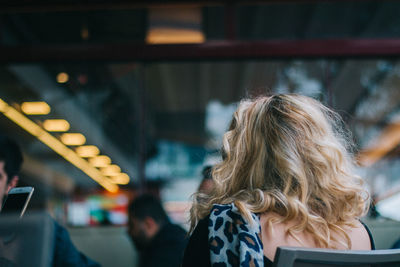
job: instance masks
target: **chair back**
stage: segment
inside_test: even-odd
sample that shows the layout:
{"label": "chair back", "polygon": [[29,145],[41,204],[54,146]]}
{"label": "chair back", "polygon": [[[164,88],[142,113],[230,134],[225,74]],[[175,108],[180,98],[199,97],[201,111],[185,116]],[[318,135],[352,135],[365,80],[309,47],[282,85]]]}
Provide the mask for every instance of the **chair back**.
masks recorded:
{"label": "chair back", "polygon": [[400,249],[374,250],[363,251],[349,250],[318,249],[314,248],[287,247],[278,247],[274,260],[273,267],[329,267],[346,266],[369,267],[400,267]]}
{"label": "chair back", "polygon": [[54,239],[54,225],[50,217],[44,213],[31,213],[26,215],[20,219],[18,214],[12,215],[6,215],[0,214],[0,267],[27,267],[31,266],[50,267],[52,262]]}

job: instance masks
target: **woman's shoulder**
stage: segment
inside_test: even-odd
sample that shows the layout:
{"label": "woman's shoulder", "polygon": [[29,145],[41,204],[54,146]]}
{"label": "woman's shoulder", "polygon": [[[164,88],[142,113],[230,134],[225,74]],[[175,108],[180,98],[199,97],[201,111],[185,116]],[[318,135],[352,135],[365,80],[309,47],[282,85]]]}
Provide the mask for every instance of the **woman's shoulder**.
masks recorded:
{"label": "woman's shoulder", "polygon": [[[259,222],[259,218],[257,214],[249,212],[249,216],[245,216],[233,202],[229,204],[214,204],[212,208],[208,217],[208,226],[211,231],[218,231],[218,229],[226,227],[239,227],[243,231],[251,231],[250,229],[255,232],[259,231],[260,226]],[[251,219],[248,217],[251,216]]]}
{"label": "woman's shoulder", "polygon": [[[251,222],[245,219],[240,212],[234,203],[222,205],[215,204],[211,210],[208,222],[210,255],[211,263],[226,262],[235,262],[244,264],[246,266],[252,262],[256,262],[259,266],[263,265],[263,248],[260,236],[261,229],[257,215],[253,213],[250,213],[254,220]],[[238,266],[238,264],[233,264],[234,266]]]}
{"label": "woman's shoulder", "polygon": [[[263,240],[268,240],[264,247],[266,251],[271,251],[271,255],[266,254],[270,257],[274,255],[276,247],[281,246],[298,246],[317,247],[314,236],[307,232],[301,232],[295,235],[297,238],[291,235],[287,235],[288,229],[293,227],[298,223],[296,220],[286,221],[282,222],[282,217],[272,212],[261,214],[260,221],[262,232]],[[340,227],[347,235],[351,242],[351,250],[367,250],[374,249],[374,242],[368,228],[358,220],[356,219],[349,221],[345,226],[341,225]],[[336,231],[331,233],[336,241],[332,241],[337,248],[342,249],[346,249],[345,243],[346,243],[345,237],[339,232]],[[300,239],[302,243],[298,243]]]}
{"label": "woman's shoulder", "polygon": [[204,267],[211,266],[209,249],[208,242],[208,216],[200,220],[199,220],[197,224],[188,241],[184,254],[182,265],[182,267]]}
{"label": "woman's shoulder", "polygon": [[374,247],[372,237],[367,226],[360,221],[356,220],[353,223],[354,227],[350,227],[346,229],[348,231],[346,231],[349,236],[351,240],[353,250],[367,250],[374,249]]}
{"label": "woman's shoulder", "polygon": [[232,214],[236,213],[236,210],[234,210],[234,205],[232,204],[214,204],[211,209],[208,215],[203,218],[199,219],[193,232],[192,235],[208,233],[208,229],[211,225],[212,227],[216,221],[220,222],[221,220],[225,221],[225,219],[230,218],[232,219]]}

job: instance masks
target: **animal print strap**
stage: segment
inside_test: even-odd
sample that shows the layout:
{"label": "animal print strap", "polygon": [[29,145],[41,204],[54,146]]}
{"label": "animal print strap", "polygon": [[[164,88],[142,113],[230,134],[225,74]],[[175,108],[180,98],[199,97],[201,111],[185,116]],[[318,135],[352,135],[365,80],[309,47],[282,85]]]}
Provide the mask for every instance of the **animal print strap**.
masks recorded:
{"label": "animal print strap", "polygon": [[251,266],[260,267],[264,266],[263,259],[263,245],[260,237],[261,229],[259,218],[256,214],[252,214],[255,223],[251,224],[244,219],[237,208],[234,204],[220,205],[215,204],[212,209],[209,218],[208,228],[209,230],[209,237],[210,259],[213,267],[233,267],[239,266],[244,267]]}

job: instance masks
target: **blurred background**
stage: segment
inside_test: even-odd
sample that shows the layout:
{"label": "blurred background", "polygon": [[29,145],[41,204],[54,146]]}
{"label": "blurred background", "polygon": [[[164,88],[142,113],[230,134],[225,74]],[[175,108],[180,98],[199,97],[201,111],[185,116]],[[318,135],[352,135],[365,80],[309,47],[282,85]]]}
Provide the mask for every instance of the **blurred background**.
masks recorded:
{"label": "blurred background", "polygon": [[[20,186],[29,185],[36,188],[29,208],[46,209],[60,222],[68,226],[77,246],[105,266],[120,266],[106,258],[110,255],[120,255],[121,267],[134,262],[135,252],[125,234],[126,208],[129,201],[141,192],[148,191],[160,195],[172,220],[187,227],[187,212],[190,206],[190,197],[197,189],[202,177],[201,172],[204,167],[218,162],[222,136],[239,99],[270,93],[298,93],[316,98],[339,112],[351,130],[356,146],[354,153],[361,166],[357,170],[365,180],[376,205],[371,216],[386,220],[398,235],[392,237],[393,241],[400,236],[398,208],[400,204],[400,60],[400,1],[288,1],[126,1],[79,0],[37,1],[14,0],[0,4],[0,129],[2,133],[13,136],[23,147],[25,159]],[[115,237],[115,243],[102,244],[101,239]]]}

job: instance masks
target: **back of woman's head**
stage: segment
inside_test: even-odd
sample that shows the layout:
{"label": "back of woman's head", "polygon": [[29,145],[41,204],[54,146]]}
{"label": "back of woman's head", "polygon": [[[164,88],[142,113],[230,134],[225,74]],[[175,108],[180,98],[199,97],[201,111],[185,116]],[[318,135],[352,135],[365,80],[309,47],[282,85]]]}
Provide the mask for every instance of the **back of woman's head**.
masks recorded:
{"label": "back of woman's head", "polygon": [[[197,193],[192,211],[192,225],[207,214],[214,203],[226,204],[234,202],[245,217],[251,221],[249,213],[274,212],[279,216],[281,222],[297,220],[297,224],[289,230],[289,234],[299,231],[307,230],[315,233],[317,242],[321,247],[329,247],[330,231],[344,232],[342,226],[351,225],[355,218],[363,215],[367,208],[367,195],[362,188],[362,180],[354,174],[352,158],[348,151],[350,141],[345,131],[339,115],[312,98],[298,95],[289,94],[264,97],[242,101],[234,114],[230,127],[223,137],[223,161],[214,168],[212,175],[215,182],[215,190],[208,196]],[[347,235],[343,234],[348,241]]]}

